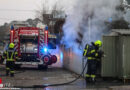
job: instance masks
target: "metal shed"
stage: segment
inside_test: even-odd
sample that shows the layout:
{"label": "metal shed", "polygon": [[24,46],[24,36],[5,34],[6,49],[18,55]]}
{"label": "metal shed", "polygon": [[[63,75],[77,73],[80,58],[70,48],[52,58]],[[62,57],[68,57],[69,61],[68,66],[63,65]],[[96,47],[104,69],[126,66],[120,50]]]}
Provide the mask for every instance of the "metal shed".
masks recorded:
{"label": "metal shed", "polygon": [[112,33],[109,35],[104,35],[103,38],[103,49],[105,53],[105,55],[107,56],[103,57],[102,62],[101,73],[102,77],[116,77],[126,79],[130,79],[130,30],[126,30],[120,29],[121,30],[117,29],[119,30],[112,30]]}

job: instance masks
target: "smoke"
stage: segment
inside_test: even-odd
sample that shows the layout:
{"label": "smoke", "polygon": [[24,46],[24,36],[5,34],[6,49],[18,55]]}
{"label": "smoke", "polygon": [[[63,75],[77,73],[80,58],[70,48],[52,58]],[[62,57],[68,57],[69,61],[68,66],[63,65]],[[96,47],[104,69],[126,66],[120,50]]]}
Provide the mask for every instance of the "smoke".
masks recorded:
{"label": "smoke", "polygon": [[124,2],[122,3],[126,6],[128,6],[129,4],[129,8],[126,7],[125,10],[126,13],[124,15],[124,19],[128,22],[130,23],[130,16],[129,18],[130,14],[130,2],[129,0],[123,0]]}
{"label": "smoke", "polygon": [[128,22],[130,23],[130,10],[128,10],[124,16],[124,19]]}
{"label": "smoke", "polygon": [[[74,0],[73,3],[74,3],[71,9],[71,13],[70,10],[67,16],[66,21],[63,27],[64,35],[63,39],[62,40],[63,43],[66,44],[67,47],[73,47],[75,51],[79,49],[79,42],[78,44],[77,40],[80,41],[81,45],[84,47],[85,44],[99,39],[101,40],[102,35],[105,31],[107,28],[104,22],[110,20],[112,20],[120,18],[122,15],[122,13],[121,13],[115,9],[116,7],[116,6],[120,5],[120,0],[81,0]],[[81,36],[78,35],[81,34]]]}

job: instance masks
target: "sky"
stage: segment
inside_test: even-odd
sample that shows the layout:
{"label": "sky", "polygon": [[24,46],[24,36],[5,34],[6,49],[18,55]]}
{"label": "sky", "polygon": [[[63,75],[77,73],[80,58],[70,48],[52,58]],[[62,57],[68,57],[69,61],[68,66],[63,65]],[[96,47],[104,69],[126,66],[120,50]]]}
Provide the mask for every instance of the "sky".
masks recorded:
{"label": "sky", "polygon": [[33,18],[31,19],[35,18],[37,13],[36,12],[37,10],[41,10],[42,8],[42,6],[43,0],[0,0],[0,25],[4,24],[6,22],[8,23],[13,20],[25,20],[29,18]]}
{"label": "sky", "polygon": [[30,18],[34,19],[37,16],[39,16],[37,12],[38,11],[42,11],[43,5],[45,5],[45,4],[42,3],[46,3],[46,7],[47,9],[51,10],[54,4],[55,5],[57,2],[58,7],[62,7],[65,11],[66,13],[71,12],[72,9],[74,5],[77,0],[0,0],[0,25],[2,25],[6,22],[8,23],[14,20],[20,20],[20,21],[29,19]]}

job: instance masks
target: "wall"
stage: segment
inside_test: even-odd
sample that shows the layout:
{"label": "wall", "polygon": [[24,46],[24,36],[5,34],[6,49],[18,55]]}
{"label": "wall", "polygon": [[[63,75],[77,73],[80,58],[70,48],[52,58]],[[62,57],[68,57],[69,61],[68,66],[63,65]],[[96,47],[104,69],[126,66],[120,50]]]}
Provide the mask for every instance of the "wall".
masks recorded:
{"label": "wall", "polygon": [[[80,54],[78,54],[74,53],[72,49],[64,49],[63,47],[62,51],[64,52],[63,65],[63,67],[72,71],[78,74],[82,74],[81,73],[83,69],[82,59],[82,55]],[[85,61],[86,61],[86,60],[85,59]],[[84,62],[84,64],[85,64],[85,63]]]}
{"label": "wall", "polygon": [[106,56],[103,58],[102,63],[102,74],[101,72],[102,77],[115,77],[127,79],[130,79],[130,53],[129,54],[130,50],[130,35],[117,35],[115,36],[103,36],[103,51],[104,51]]}

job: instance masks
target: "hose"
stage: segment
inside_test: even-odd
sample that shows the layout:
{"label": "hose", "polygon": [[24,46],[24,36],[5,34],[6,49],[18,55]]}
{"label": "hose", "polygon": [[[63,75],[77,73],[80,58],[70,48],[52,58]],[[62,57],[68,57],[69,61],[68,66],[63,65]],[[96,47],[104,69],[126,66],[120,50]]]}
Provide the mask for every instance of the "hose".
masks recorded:
{"label": "hose", "polygon": [[33,86],[38,88],[39,87],[43,87],[44,88],[50,86],[58,86],[70,84],[78,80],[84,73],[85,69],[87,65],[87,61],[80,75],[75,79],[71,81],[65,83],[53,84],[49,84],[39,85],[35,85]]}
{"label": "hose", "polygon": [[[13,86],[18,88],[20,87],[21,88],[45,88],[51,86],[56,86],[67,85],[72,83],[78,80],[84,73],[85,69],[87,65],[87,61],[80,75],[75,79],[71,81],[63,83],[51,84],[46,84],[40,85],[26,86]],[[83,57],[83,59],[84,59],[84,58]]]}

